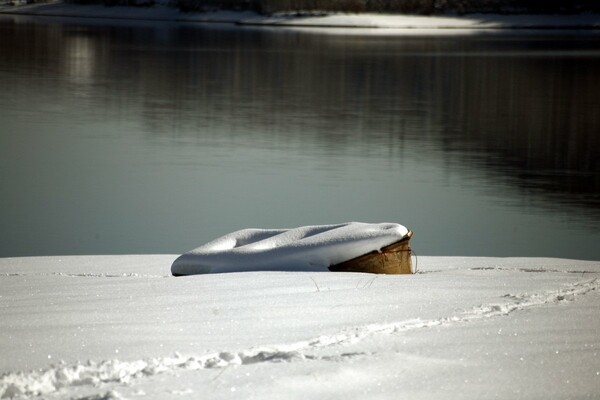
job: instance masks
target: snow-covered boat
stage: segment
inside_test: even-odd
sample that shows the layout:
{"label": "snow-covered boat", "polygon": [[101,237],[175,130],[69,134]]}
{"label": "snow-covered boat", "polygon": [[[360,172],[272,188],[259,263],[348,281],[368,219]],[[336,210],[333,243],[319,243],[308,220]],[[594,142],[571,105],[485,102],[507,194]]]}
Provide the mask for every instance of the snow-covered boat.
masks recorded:
{"label": "snow-covered boat", "polygon": [[245,229],[228,234],[190,251],[177,258],[170,267],[173,275],[188,275],[214,273],[253,271],[340,271],[396,274],[412,272],[409,242],[413,233],[402,225],[394,223],[373,224],[353,222],[343,224],[306,226],[290,229]]}

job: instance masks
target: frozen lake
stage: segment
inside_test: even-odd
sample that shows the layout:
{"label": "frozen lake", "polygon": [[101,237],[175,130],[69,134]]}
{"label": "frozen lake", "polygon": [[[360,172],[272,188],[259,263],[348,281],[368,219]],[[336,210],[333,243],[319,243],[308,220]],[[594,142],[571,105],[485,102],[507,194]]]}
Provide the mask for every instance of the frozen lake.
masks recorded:
{"label": "frozen lake", "polygon": [[85,26],[59,19],[0,16],[0,257],[39,255],[141,253],[179,254],[226,233],[247,227],[280,228],[351,221],[399,222],[414,231],[413,249],[420,255],[535,256],[600,260],[600,76],[600,35],[522,33],[416,37],[329,35],[318,33],[212,25],[139,23],[134,26],[104,22]]}

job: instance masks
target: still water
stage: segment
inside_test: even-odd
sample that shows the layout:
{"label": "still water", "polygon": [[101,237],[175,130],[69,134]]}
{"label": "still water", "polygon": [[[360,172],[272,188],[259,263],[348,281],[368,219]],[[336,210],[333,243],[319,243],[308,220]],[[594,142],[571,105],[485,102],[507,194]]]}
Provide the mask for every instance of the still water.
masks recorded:
{"label": "still water", "polygon": [[600,260],[600,34],[519,33],[446,36],[366,36],[208,25],[78,23],[73,20],[2,16],[0,26],[0,256],[141,253],[181,253],[228,232],[247,227],[285,227],[353,221],[402,223],[416,232],[412,243],[418,255],[545,256]]}

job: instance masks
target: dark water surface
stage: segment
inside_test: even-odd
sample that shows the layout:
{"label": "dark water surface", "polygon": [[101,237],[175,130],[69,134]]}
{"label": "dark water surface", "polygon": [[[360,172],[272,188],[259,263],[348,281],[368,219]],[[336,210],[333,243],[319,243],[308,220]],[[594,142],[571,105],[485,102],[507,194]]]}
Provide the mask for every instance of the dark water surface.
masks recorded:
{"label": "dark water surface", "polygon": [[62,254],[180,253],[226,233],[246,227],[285,227],[354,221],[403,223],[415,232],[414,249],[422,255],[547,256],[600,260],[600,34],[523,33],[417,37],[330,35],[305,31],[262,30],[223,25],[185,25],[141,23],[134,26],[79,24],[69,20],[0,16],[0,253],[1,257]]}

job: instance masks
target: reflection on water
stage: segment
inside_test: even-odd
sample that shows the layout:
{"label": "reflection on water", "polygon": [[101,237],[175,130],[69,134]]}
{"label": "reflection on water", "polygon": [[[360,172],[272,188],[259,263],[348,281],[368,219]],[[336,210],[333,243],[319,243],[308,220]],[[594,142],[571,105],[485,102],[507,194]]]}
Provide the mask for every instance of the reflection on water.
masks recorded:
{"label": "reflection on water", "polygon": [[600,219],[600,111],[600,35],[483,35],[448,37],[403,37],[332,35],[201,25],[82,26],[57,19],[0,18],[0,151],[1,207],[0,256],[89,253],[179,253],[229,231],[247,227],[286,227],[357,220],[402,222],[415,231],[414,245],[420,254],[556,256],[599,259]]}

